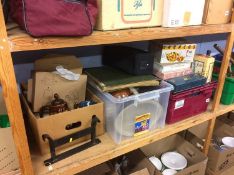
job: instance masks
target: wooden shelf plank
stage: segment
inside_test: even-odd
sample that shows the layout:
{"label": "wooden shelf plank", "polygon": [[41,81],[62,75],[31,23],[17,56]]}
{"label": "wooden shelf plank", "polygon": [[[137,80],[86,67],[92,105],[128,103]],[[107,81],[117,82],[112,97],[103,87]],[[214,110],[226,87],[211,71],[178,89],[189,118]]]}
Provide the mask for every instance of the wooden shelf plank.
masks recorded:
{"label": "wooden shelf plank", "polygon": [[44,156],[36,155],[37,154],[32,155],[32,159],[35,173],[40,175],[51,174],[74,174],[82,171],[104,162],[118,156],[146,145],[171,135],[187,129],[194,126],[202,123],[211,119],[216,116],[221,115],[230,111],[234,110],[234,105],[226,106],[220,105],[218,110],[214,113],[211,112],[211,104],[208,111],[204,113],[199,115],[182,121],[171,125],[166,125],[164,129],[159,129],[123,142],[119,145],[114,143],[112,139],[106,134],[100,137],[102,143],[94,147],[82,152],[72,156],[53,165],[53,171],[49,171],[48,168],[43,165],[43,161],[47,159],[49,155]]}
{"label": "wooden shelf plank", "polygon": [[176,28],[165,28],[161,27],[147,28],[132,29],[112,31],[94,31],[91,36],[79,37],[52,37],[34,38],[30,36],[13,24],[9,24],[7,28],[8,28],[8,32],[9,42],[11,47],[11,51],[14,52],[22,51],[37,50],[50,49],[70,47],[86,46],[107,44],[118,43],[132,42],[137,41],[142,41],[158,39],[162,39],[180,37],[200,35],[216,34],[221,33],[228,33],[232,31],[232,24],[207,25],[195,26],[184,27]]}

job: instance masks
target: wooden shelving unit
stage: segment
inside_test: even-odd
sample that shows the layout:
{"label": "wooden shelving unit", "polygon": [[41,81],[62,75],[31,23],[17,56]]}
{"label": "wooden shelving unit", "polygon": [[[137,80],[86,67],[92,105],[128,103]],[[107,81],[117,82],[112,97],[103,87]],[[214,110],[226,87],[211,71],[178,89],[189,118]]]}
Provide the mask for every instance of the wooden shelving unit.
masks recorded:
{"label": "wooden shelving unit", "polygon": [[50,174],[48,175],[63,174],[74,174],[82,171],[104,162],[111,159],[144,146],[158,140],[187,129],[191,127],[195,126],[212,119],[214,116],[218,116],[226,113],[230,111],[234,110],[234,105],[226,106],[220,105],[218,109],[215,113],[211,112],[211,103],[206,113],[204,113],[182,121],[177,123],[165,126],[165,128],[156,130],[135,138],[125,141],[120,144],[115,144],[113,140],[106,134],[102,135],[104,136],[99,137],[102,143],[101,144],[82,152],[78,154],[74,155],[68,159],[63,160],[53,165],[53,170],[51,171],[48,170],[48,167],[45,167],[42,162],[47,159],[49,155],[42,156],[38,154],[32,154],[33,159],[32,160],[34,169],[36,174],[45,175]]}
{"label": "wooden shelving unit", "polygon": [[[166,137],[209,120],[209,127],[207,134],[204,152],[207,153],[216,118],[218,116],[234,110],[234,105],[224,106],[219,103],[224,83],[226,72],[228,65],[234,39],[233,30],[233,24],[211,25],[192,26],[188,27],[174,28],[164,28],[160,27],[154,28],[147,28],[112,31],[103,32],[99,31],[94,32],[91,36],[83,37],[55,37],[33,38],[28,35],[14,24],[9,24],[6,28],[4,21],[1,4],[0,7],[0,81],[3,88],[3,93],[7,108],[8,113],[13,131],[13,135],[17,149],[18,156],[19,156],[21,172],[25,175],[40,174],[73,174],[77,173],[135,149],[139,148],[150,143]],[[115,144],[107,134],[100,137],[103,143],[57,163],[53,166],[53,170],[49,171],[42,163],[49,156],[40,156],[35,153],[30,154],[20,103],[12,60],[11,53],[14,52],[35,50],[52,49],[70,47],[86,46],[139,41],[180,37],[200,35],[218,34],[221,33],[228,33],[227,44],[219,78],[218,85],[213,103],[211,103],[207,112],[172,125],[167,125],[165,128],[150,132],[143,136],[136,137],[130,140],[124,142],[119,145]]]}
{"label": "wooden shelving unit", "polygon": [[54,37],[34,38],[30,36],[23,31],[18,28],[16,24],[10,24],[7,26],[8,32],[8,38],[10,45],[11,52],[26,51],[35,50],[50,49],[70,47],[87,46],[99,45],[106,44],[121,43],[139,41],[144,41],[157,39],[161,39],[181,37],[189,36],[227,33],[231,32],[233,27],[232,24],[212,25],[192,26],[188,27],[172,28],[166,28],[160,27],[152,28],[148,28],[130,29],[114,31],[94,31],[91,36],[79,37]]}

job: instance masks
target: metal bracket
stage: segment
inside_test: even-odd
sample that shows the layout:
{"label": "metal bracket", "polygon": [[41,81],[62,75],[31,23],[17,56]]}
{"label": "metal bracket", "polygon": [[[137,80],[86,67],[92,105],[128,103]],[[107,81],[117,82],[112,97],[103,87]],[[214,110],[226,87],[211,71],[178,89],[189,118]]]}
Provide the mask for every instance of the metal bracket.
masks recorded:
{"label": "metal bracket", "polygon": [[[48,166],[57,162],[73,155],[77,153],[87,149],[100,143],[102,142],[100,140],[96,138],[96,124],[101,122],[100,121],[96,115],[93,116],[92,115],[91,127],[85,129],[72,134],[58,139],[54,140],[47,134],[42,135],[42,137],[44,141],[48,140],[50,149],[51,157],[50,159],[44,161],[44,165],[47,166]],[[56,147],[58,147],[71,142],[72,141],[73,141],[90,134],[91,136],[91,140],[88,142],[84,144],[65,152],[60,154],[61,155],[56,155]]]}

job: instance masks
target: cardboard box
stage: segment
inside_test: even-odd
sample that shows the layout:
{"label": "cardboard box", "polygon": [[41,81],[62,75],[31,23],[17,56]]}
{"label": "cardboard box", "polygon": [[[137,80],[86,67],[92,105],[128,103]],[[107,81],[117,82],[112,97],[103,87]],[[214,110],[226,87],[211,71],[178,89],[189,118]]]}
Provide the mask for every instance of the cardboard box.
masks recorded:
{"label": "cardboard box", "polygon": [[234,117],[232,112],[231,111],[228,115],[217,118],[222,122],[230,126],[230,128],[231,126],[230,131],[232,127],[234,133]]}
{"label": "cardboard box", "polygon": [[[217,149],[211,143],[209,150],[207,167],[208,167],[210,171],[216,174],[220,174],[222,173],[231,167],[234,166],[234,148],[231,148],[227,150],[223,150],[221,151]],[[205,127],[205,123],[198,128],[199,127],[195,127],[198,129],[189,130],[191,133],[186,136],[186,139],[196,146],[201,145],[203,145],[206,131],[204,131]],[[215,128],[213,134],[213,138],[216,137],[220,139],[223,137],[228,136],[234,136],[234,131],[232,127],[227,124],[226,124],[219,120],[216,120],[216,123]],[[201,134],[202,132],[203,130],[203,134]]]}
{"label": "cardboard box", "polygon": [[[173,135],[166,138],[146,146],[141,149],[146,156],[149,157],[154,156],[154,155],[159,158],[162,154],[163,153],[170,151],[176,151],[181,154],[186,158],[188,162],[188,167],[178,172],[177,175],[186,175],[190,174],[197,175],[204,175],[205,173],[207,161],[207,157],[190,143],[188,142],[178,135]],[[161,175],[160,171],[155,170],[157,171],[156,175]]]}
{"label": "cardboard box", "polygon": [[164,0],[163,15],[163,19],[162,26],[165,27],[175,27],[193,25],[199,25],[202,23],[203,11],[205,3],[205,0]]}
{"label": "cardboard box", "polygon": [[208,24],[218,24],[229,23],[231,19],[232,14],[233,0],[206,0],[206,1],[203,18],[203,23]]}
{"label": "cardboard box", "polygon": [[[124,155],[127,159],[128,164],[127,168],[127,172],[124,172],[130,175],[154,175],[155,173],[155,168],[154,166],[148,159],[141,150],[137,149],[137,150],[130,152],[125,155]],[[114,159],[110,161],[110,166],[113,171],[114,172],[110,175],[120,175],[115,171],[116,165],[116,163],[120,163],[123,157],[124,156],[120,156],[120,157]]]}
{"label": "cardboard box", "polygon": [[57,66],[63,66],[63,68],[70,70],[78,74],[82,74],[83,67],[80,61],[76,56],[70,55],[48,55],[40,59],[36,60],[34,63],[34,70],[40,72],[51,72],[55,71]]}
{"label": "cardboard box", "polygon": [[71,81],[64,78],[51,72],[35,72],[34,81],[33,79],[34,84],[33,95],[34,93],[33,100],[33,112],[39,112],[41,107],[49,104],[54,98],[54,94],[57,93],[60,97],[62,99],[66,101],[68,105],[69,109],[73,109],[74,107],[75,102],[80,102],[85,100],[85,96],[87,80],[87,75],[80,75],[80,76],[79,80]]}
{"label": "cardboard box", "polygon": [[77,174],[78,175],[96,175],[98,171],[98,175],[109,175],[111,174],[111,170],[110,166],[106,163],[102,163],[102,164],[96,166],[82,172]]}
{"label": "cardboard box", "polygon": [[201,124],[194,127],[188,129],[185,133],[185,139],[191,143],[196,147],[202,151],[204,147],[204,144],[209,123],[207,122],[205,122]]}
{"label": "cardboard box", "polygon": [[195,44],[189,43],[189,42],[182,39],[173,40],[175,39],[171,40],[166,40],[152,41],[150,44],[150,50],[154,55],[155,62],[162,63],[179,63],[188,62],[186,63],[192,62],[195,54],[196,48],[197,45]]}
{"label": "cardboard box", "polygon": [[14,170],[7,173],[1,174],[2,175],[22,175],[19,169],[18,170]]}
{"label": "cardboard box", "polygon": [[[33,112],[39,112],[40,108],[50,103],[53,99],[55,92],[63,99],[67,102],[70,109],[73,109],[74,103],[77,102],[83,101],[85,98],[86,85],[87,81],[87,76],[82,74],[83,67],[79,60],[76,56],[70,55],[48,55],[41,59],[34,61],[34,67],[35,71],[33,75],[33,80],[28,80],[28,101],[31,102],[32,100],[33,108]],[[61,66],[66,69],[80,75],[79,80],[75,81],[68,80],[52,72],[56,71],[56,66]]]}
{"label": "cardboard box", "polygon": [[143,169],[129,175],[150,175],[148,170],[149,169],[145,168]]}
{"label": "cardboard box", "polygon": [[[136,170],[136,167],[133,173],[129,172],[131,173],[128,175],[152,175],[154,174],[149,174],[147,167],[152,169],[153,170],[152,173],[154,173],[154,168],[152,165],[144,155],[141,151],[137,150],[138,151],[133,151],[133,153],[131,157],[130,157],[132,162],[133,161],[138,160],[136,162],[137,166],[136,164],[138,170]],[[85,171],[78,174],[76,175],[119,175],[118,173],[114,171],[114,168],[110,160],[107,162],[106,162],[91,168]],[[132,153],[128,153],[128,155],[130,154]],[[134,155],[134,159],[132,159],[133,157]],[[136,157],[139,156],[140,154],[140,157]],[[116,160],[115,158],[114,160]],[[112,163],[113,161],[112,159]]]}
{"label": "cardboard box", "polygon": [[145,1],[139,0],[97,0],[99,12],[95,29],[100,30],[112,30],[130,28],[147,27],[156,26],[160,26],[162,21],[162,16],[163,0],[143,0]]}
{"label": "cardboard box", "polygon": [[12,131],[11,128],[0,128],[0,139],[1,137],[0,146],[0,174],[6,173],[17,169],[19,168],[19,163],[15,148],[15,146],[12,135]]}
{"label": "cardboard box", "polygon": [[234,166],[233,166],[229,168],[228,169],[221,173],[218,173],[212,172],[208,167],[207,170],[206,174],[209,175],[233,175],[234,170]]}
{"label": "cardboard box", "polygon": [[[97,124],[97,135],[101,135],[105,132],[104,128],[105,124],[104,119],[104,113],[103,115],[104,110],[103,105],[104,105],[102,101],[90,91],[87,91],[87,99],[91,99],[98,103],[96,104],[85,107],[72,110],[60,113],[53,115],[43,117],[45,118],[40,118],[33,113],[29,106],[29,105],[24,96],[22,96],[22,103],[30,123],[32,131],[33,131],[36,142],[40,149],[41,154],[45,154],[49,152],[49,146],[48,142],[44,142],[42,138],[42,134],[49,134],[53,139],[57,139],[71,134],[76,132],[87,128],[91,126],[91,120],[93,115],[97,116],[101,122]],[[79,121],[81,125],[79,127],[69,130],[66,129],[66,126],[73,123],[77,123]],[[86,140],[91,138],[87,136],[72,142],[71,145],[79,143]],[[65,147],[70,146],[70,144],[66,144]]]}
{"label": "cardboard box", "polygon": [[194,60],[193,67],[194,73],[197,73],[207,78],[207,83],[211,81],[212,75],[215,59],[214,57],[203,55],[195,55]]}
{"label": "cardboard box", "polygon": [[[12,132],[11,128],[0,128],[0,174],[8,173],[9,172],[15,170],[19,168],[19,164],[18,159],[15,148],[15,145],[13,139]],[[2,96],[2,93],[0,88],[0,114],[6,114],[6,110],[4,100]]]}

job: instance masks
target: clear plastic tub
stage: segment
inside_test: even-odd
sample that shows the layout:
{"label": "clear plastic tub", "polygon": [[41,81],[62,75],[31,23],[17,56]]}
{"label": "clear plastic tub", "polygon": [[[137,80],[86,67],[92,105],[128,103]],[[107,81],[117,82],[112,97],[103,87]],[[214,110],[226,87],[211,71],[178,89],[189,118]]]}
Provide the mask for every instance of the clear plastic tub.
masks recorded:
{"label": "clear plastic tub", "polygon": [[142,134],[150,130],[153,130],[159,128],[164,128],[165,124],[166,115],[170,93],[173,89],[173,86],[163,81],[162,82],[159,88],[155,90],[146,92],[120,99],[115,98],[109,93],[103,93],[98,89],[94,88],[94,90],[99,97],[104,101],[106,121],[106,129],[108,134],[113,138],[116,143],[120,143],[122,141]]}

